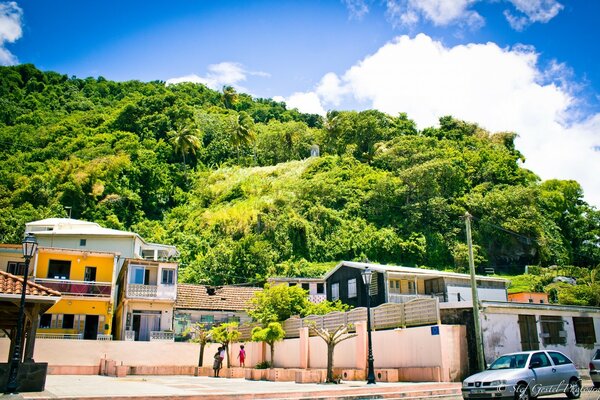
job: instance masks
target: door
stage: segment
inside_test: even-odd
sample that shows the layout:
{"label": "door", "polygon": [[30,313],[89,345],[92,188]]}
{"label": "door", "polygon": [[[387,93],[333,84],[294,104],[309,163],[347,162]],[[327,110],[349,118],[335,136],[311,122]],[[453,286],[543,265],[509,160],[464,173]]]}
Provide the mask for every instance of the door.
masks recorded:
{"label": "door", "polygon": [[98,329],[99,317],[98,315],[86,315],[85,321],[84,334],[84,339],[96,340],[97,338]]}
{"label": "door", "polygon": [[89,267],[85,267],[84,277],[84,281],[89,282],[97,281],[96,280],[96,267],[91,267],[87,266]]}
{"label": "door", "polygon": [[134,331],[134,340],[137,341],[141,339],[139,339],[140,325],[140,315],[138,314],[133,314],[132,330]]}
{"label": "door", "polygon": [[556,388],[557,392],[564,391],[565,386],[569,381],[572,376],[576,374],[576,368],[570,359],[569,360],[566,356],[559,352],[553,351],[547,351],[548,354],[553,362],[557,385],[561,382],[564,382],[564,384]]}
{"label": "door", "polygon": [[557,381],[557,373],[556,369],[545,352],[537,352],[532,354],[530,359],[529,366],[535,377],[536,382],[532,383],[530,388],[532,396],[537,396],[541,393],[552,393],[553,386],[557,385],[561,381]]}
{"label": "door", "polygon": [[537,327],[534,315],[518,315],[518,322],[520,331],[522,351],[539,350],[539,341],[538,336]]}
{"label": "door", "polygon": [[160,312],[154,312],[150,311],[148,312],[140,312],[138,313],[134,312],[133,319],[133,329],[135,332],[135,341],[149,341],[151,331],[160,331]]}

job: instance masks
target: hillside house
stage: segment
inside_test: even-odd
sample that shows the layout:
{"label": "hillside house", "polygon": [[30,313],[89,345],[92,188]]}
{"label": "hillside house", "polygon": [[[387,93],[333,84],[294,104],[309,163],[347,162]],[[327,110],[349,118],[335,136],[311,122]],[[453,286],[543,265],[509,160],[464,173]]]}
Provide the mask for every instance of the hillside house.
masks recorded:
{"label": "hillside house", "polygon": [[[366,295],[361,273],[367,267],[374,272],[369,290],[373,307],[386,303],[400,303],[421,297],[435,297],[441,302],[458,303],[471,302],[471,286],[470,275],[457,273],[408,267],[368,263],[343,261],[326,274],[324,278],[326,283],[327,299],[331,301],[340,300],[344,303],[357,307],[366,307]],[[504,279],[485,276],[476,276],[479,300],[507,301],[507,289],[509,282]]]}
{"label": "hillside house", "polygon": [[175,306],[174,328],[176,336],[182,336],[194,323],[201,323],[208,327],[226,322],[237,322],[241,324],[252,321],[246,311],[251,305],[251,300],[255,293],[262,291],[262,288],[237,286],[210,286],[190,284],[179,284],[177,290],[177,300]]}

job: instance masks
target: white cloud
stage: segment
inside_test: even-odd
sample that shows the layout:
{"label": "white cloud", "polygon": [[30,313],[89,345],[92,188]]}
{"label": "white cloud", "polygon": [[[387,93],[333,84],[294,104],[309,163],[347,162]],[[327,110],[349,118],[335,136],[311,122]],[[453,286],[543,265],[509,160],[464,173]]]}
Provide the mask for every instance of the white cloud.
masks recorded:
{"label": "white cloud", "polygon": [[16,2],[8,2],[6,3],[0,3],[0,65],[12,65],[18,62],[17,58],[5,47],[5,43],[12,43],[22,37],[22,9],[18,6]]}
{"label": "white cloud", "polygon": [[350,19],[356,19],[360,20],[365,15],[369,12],[369,8],[365,0],[341,0],[347,8],[350,14]]}
{"label": "white cloud", "polygon": [[462,23],[472,27],[480,27],[483,23],[483,18],[476,12],[468,8],[477,0],[455,0],[451,1],[445,0],[387,0],[386,5],[388,18],[396,25],[400,24],[409,26],[414,25],[419,22],[420,17],[431,22],[435,25],[440,26],[445,26],[454,23]]}
{"label": "white cloud", "polygon": [[285,99],[280,96],[277,96],[278,101],[285,101],[288,108],[291,109],[296,108],[301,112],[314,114],[325,115],[326,112],[322,105],[321,101],[319,97],[316,93],[312,92],[297,92]]}
{"label": "white cloud", "polygon": [[600,144],[600,114],[592,116],[582,122],[569,126],[565,124],[566,116],[576,115],[578,100],[570,91],[568,68],[555,62],[546,72],[537,66],[538,56],[533,48],[524,46],[501,48],[493,43],[464,45],[448,47],[422,34],[413,38],[402,36],[385,45],[353,66],[340,76],[332,73],[325,75],[313,92],[302,93],[303,102],[295,105],[303,112],[302,104],[318,105],[321,109],[362,100],[370,107],[392,114],[406,112],[421,128],[437,124],[438,118],[447,115],[474,122],[491,131],[514,131],[518,133],[517,146],[526,158],[525,167],[531,169],[543,178],[575,179],[582,184],[588,201],[600,207],[600,181],[594,175],[600,168],[600,152],[593,149]]}
{"label": "white cloud", "polygon": [[564,7],[555,0],[509,0],[517,10],[526,15],[531,22],[539,22],[546,23],[556,16]]}
{"label": "white cloud", "polygon": [[507,0],[523,15],[514,15],[508,10],[504,10],[504,16],[514,30],[521,31],[530,24],[535,22],[546,23],[556,16],[564,7],[555,0]]}
{"label": "white cloud", "polygon": [[258,71],[250,71],[245,69],[242,64],[233,62],[222,62],[217,64],[212,64],[208,66],[208,73],[204,76],[200,76],[193,74],[175,78],[168,79],[166,82],[167,85],[185,82],[201,83],[214,90],[219,90],[224,86],[229,85],[234,87],[239,91],[249,92],[246,88],[240,85],[240,83],[246,81],[248,75],[267,77],[270,75],[266,73]]}
{"label": "white cloud", "polygon": [[[484,18],[473,8],[476,3],[484,2],[495,2],[499,0],[385,0],[386,16],[394,26],[414,27],[422,20],[430,22],[437,26],[457,25],[474,29],[479,28],[485,24]],[[564,7],[556,0],[504,0],[505,4],[510,2],[516,11],[516,15],[509,10],[504,10],[504,15],[513,29],[521,31],[530,24],[535,22],[546,23],[556,16]],[[351,18],[359,19],[369,11],[368,0],[342,0],[349,12]]]}

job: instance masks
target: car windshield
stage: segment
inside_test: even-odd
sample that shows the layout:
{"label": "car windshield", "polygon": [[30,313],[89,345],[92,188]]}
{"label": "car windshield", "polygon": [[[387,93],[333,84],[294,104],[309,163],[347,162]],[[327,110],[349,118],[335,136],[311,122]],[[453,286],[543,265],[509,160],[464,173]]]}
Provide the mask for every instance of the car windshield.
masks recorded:
{"label": "car windshield", "polygon": [[600,360],[600,349],[598,349],[595,354],[594,358],[592,359],[596,360]]}
{"label": "car windshield", "polygon": [[524,368],[526,364],[529,354],[513,354],[509,355],[505,355],[500,357],[493,362],[489,368],[491,370],[507,369]]}

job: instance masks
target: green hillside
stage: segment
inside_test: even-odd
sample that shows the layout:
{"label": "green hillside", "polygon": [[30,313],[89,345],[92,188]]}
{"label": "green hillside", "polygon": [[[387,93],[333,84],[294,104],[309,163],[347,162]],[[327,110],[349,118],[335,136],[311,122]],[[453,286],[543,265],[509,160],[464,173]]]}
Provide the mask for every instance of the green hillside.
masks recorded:
{"label": "green hillside", "polygon": [[[376,262],[459,270],[467,266],[463,215],[467,210],[476,217],[473,227],[477,263],[505,273],[522,272],[525,265],[572,265],[590,270],[600,263],[600,212],[586,204],[578,182],[553,180],[544,182],[522,166],[523,157],[514,146],[515,132],[489,133],[475,124],[441,117],[439,127],[419,130],[406,114],[392,116],[376,111],[332,111],[324,118],[287,109],[285,104],[242,94],[227,86],[220,92],[192,83],[167,86],[162,82],[112,82],[101,77],[80,79],[21,65],[0,68],[0,230],[0,242],[19,243],[26,221],[68,215],[64,207],[72,207],[72,218],[95,221],[107,227],[134,230],[149,240],[174,244],[182,251],[182,278],[190,282],[231,283],[261,280],[270,275],[317,275],[343,259],[366,259]],[[311,146],[318,144],[321,156],[310,158]]]}

